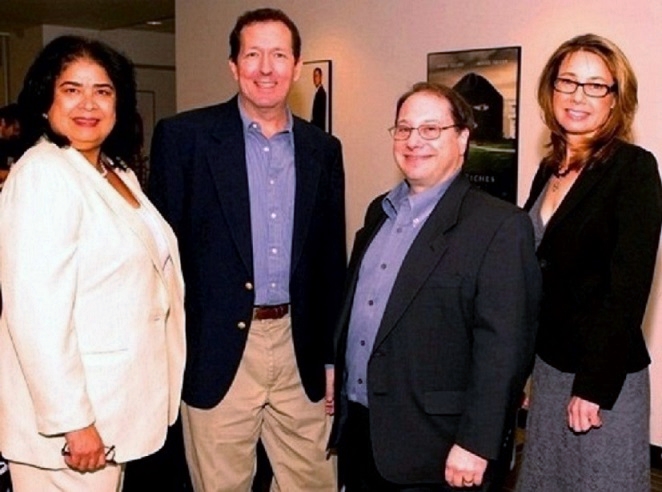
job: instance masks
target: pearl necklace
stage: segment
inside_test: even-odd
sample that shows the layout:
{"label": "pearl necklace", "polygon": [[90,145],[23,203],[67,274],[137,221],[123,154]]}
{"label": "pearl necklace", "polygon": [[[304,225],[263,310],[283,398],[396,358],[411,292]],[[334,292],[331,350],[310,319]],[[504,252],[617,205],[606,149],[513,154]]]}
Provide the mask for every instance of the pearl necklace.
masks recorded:
{"label": "pearl necklace", "polygon": [[108,168],[107,168],[101,155],[98,156],[96,168],[97,170],[100,174],[102,178],[106,179],[108,175]]}

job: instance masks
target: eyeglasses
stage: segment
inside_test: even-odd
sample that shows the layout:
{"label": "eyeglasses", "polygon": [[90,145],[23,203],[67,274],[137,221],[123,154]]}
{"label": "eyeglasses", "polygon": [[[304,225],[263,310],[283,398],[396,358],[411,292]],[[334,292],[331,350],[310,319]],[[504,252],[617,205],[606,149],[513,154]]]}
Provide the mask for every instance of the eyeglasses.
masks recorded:
{"label": "eyeglasses", "polygon": [[432,124],[425,124],[418,127],[411,127],[404,125],[396,125],[388,130],[393,139],[397,141],[401,141],[409,139],[413,131],[416,130],[420,136],[422,138],[426,140],[435,140],[440,137],[442,131],[452,128],[457,127],[457,125],[440,126]]}
{"label": "eyeglasses", "polygon": [[610,92],[616,92],[617,84],[608,85],[600,83],[595,83],[591,82],[585,83],[581,83],[574,80],[563,78],[556,78],[554,82],[554,89],[559,92],[566,94],[574,94],[580,86],[586,96],[596,98],[605,98]]}
{"label": "eyeglasses", "polygon": [[[105,453],[106,462],[111,463],[115,463],[115,446],[113,445],[109,447],[104,447]],[[61,451],[61,456],[72,456],[70,451],[67,443],[66,442]]]}

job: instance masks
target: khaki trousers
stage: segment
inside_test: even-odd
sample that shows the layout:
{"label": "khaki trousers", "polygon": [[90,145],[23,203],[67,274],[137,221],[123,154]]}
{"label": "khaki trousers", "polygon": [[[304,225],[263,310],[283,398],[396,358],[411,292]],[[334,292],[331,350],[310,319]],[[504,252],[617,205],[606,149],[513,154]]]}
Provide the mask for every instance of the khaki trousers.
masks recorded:
{"label": "khaki trousers", "polygon": [[254,320],[250,327],[246,347],[235,378],[227,394],[217,406],[211,409],[198,409],[182,403],[182,418],[186,456],[195,492],[236,492],[249,491],[255,471],[255,450],[257,441],[261,438],[274,472],[272,490],[288,492],[337,491],[334,463],[326,457],[326,447],[331,425],[331,418],[325,414],[324,399],[313,404],[304,393],[296,363],[291,333],[290,316],[275,320]]}
{"label": "khaki trousers", "polygon": [[13,490],[15,492],[117,492],[121,491],[125,465],[109,464],[102,469],[91,473],[81,473],[68,468],[55,470],[40,468],[35,466],[9,461],[9,467]]}

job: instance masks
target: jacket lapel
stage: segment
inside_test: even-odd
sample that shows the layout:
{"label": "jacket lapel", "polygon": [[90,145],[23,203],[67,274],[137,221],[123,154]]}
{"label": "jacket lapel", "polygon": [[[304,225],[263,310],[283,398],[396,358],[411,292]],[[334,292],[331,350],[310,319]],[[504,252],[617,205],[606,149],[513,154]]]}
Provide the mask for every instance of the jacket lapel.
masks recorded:
{"label": "jacket lapel", "polygon": [[[158,249],[153,236],[148,227],[127,202],[106,181],[98,172],[79,152],[72,148],[68,148],[64,150],[68,157],[68,160],[77,171],[87,179],[89,184],[103,200],[111,211],[117,216],[121,218],[139,239],[146,249],[163,282],[168,285],[163,275],[163,267],[159,258]],[[137,182],[133,182],[125,177],[123,172],[117,172],[119,177],[127,186],[138,200],[143,204],[144,200],[140,200],[142,193]]]}
{"label": "jacket lapel", "polygon": [[604,175],[608,167],[608,161],[603,164],[584,169],[580,174],[574,184],[570,189],[556,211],[550,219],[547,225],[543,239],[551,233],[564,219],[569,214],[580,204],[582,200],[590,194],[592,190]]}
{"label": "jacket lapel", "polygon": [[319,182],[322,164],[319,160],[317,149],[311,143],[316,140],[307,136],[308,129],[294,116],[293,127],[295,162],[295,173],[296,177],[292,244],[291,255],[291,272],[294,272],[302,253],[305,240],[310,224]]}
{"label": "jacket lapel", "polygon": [[212,137],[206,157],[221,206],[224,215],[230,225],[229,229],[245,267],[248,272],[253,272],[252,241],[250,218],[250,204],[248,180],[242,123],[238,107],[237,96],[221,107],[229,115],[219,115],[218,122],[212,131]]}
{"label": "jacket lapel", "polygon": [[442,259],[448,247],[446,233],[456,225],[464,196],[470,187],[470,182],[461,174],[453,182],[442,198],[437,204],[413,243],[405,258],[398,274],[386,307],[375,341],[374,348],[378,347],[393,329],[421,288],[431,273]]}

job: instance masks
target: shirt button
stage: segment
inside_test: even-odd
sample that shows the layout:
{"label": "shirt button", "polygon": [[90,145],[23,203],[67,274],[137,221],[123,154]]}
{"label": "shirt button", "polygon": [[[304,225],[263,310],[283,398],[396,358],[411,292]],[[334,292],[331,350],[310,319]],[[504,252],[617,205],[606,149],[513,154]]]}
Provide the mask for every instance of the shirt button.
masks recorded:
{"label": "shirt button", "polygon": [[263,148],[264,152],[269,152],[270,148],[269,150],[269,147],[265,147]]}
{"label": "shirt button", "polygon": [[278,251],[277,248],[272,248],[271,251],[271,253],[275,255],[275,253],[276,255]]}
{"label": "shirt button", "polygon": [[366,344],[365,340],[361,340],[360,343],[361,346],[365,346],[365,342]]}
{"label": "shirt button", "polygon": [[273,281],[270,285],[271,288],[276,288],[276,283],[274,282]]}
{"label": "shirt button", "polygon": [[269,183],[270,185],[274,185],[275,184],[275,180],[271,179],[270,178]]}
{"label": "shirt button", "polygon": [[245,289],[249,291],[253,290],[253,284],[250,282],[246,282],[245,285]]}
{"label": "shirt button", "polygon": [[368,303],[369,306],[373,306],[374,305],[374,301],[373,300],[369,300]]}
{"label": "shirt button", "polygon": [[399,226],[396,230],[397,233],[401,233],[402,232],[402,228],[400,227]]}
{"label": "shirt button", "polygon": [[360,377],[357,381],[359,385],[363,384],[363,379],[361,378]]}
{"label": "shirt button", "polygon": [[381,269],[383,270],[387,268],[387,265],[384,263],[383,262],[380,266]]}
{"label": "shirt button", "polygon": [[277,214],[275,213],[271,213],[270,217],[273,219],[275,219],[277,216]]}
{"label": "shirt button", "polygon": [[413,219],[413,224],[415,225],[419,223],[420,221],[420,219],[416,218]]}
{"label": "shirt button", "polygon": [[237,323],[237,328],[241,329],[242,330],[246,328],[246,323],[242,321],[241,321]]}

